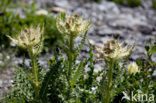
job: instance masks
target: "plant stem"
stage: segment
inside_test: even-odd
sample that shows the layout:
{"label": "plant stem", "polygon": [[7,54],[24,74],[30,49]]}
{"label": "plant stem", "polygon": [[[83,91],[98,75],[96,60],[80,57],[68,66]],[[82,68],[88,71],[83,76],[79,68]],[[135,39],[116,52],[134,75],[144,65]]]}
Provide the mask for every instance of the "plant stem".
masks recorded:
{"label": "plant stem", "polygon": [[33,75],[35,79],[35,97],[37,101],[39,98],[39,88],[38,75],[38,67],[36,63],[37,63],[35,58],[37,58],[33,56],[32,61],[33,69],[32,67],[33,71]]}
{"label": "plant stem", "polygon": [[69,48],[70,52],[69,50],[70,53],[69,54],[68,60],[69,58],[69,64],[68,75],[69,79],[68,77],[69,81],[71,78],[72,64],[73,60],[73,55],[74,41],[72,34],[70,37]]}
{"label": "plant stem", "polygon": [[107,100],[102,102],[104,103],[110,103],[110,99],[112,87],[112,71],[114,67],[114,62],[113,59],[109,65],[108,76],[107,74],[108,78],[108,81],[106,94],[106,98],[104,99]]}
{"label": "plant stem", "polygon": [[33,81],[35,90],[35,100],[38,101],[39,99],[39,87],[38,74],[38,65],[36,59],[36,57],[33,53],[31,47],[29,50],[29,56],[31,57],[32,63],[32,68],[33,78],[36,80]]}
{"label": "plant stem", "polygon": [[70,37],[69,44],[69,48],[68,61],[69,61],[68,66],[68,79],[67,77],[69,87],[68,90],[68,94],[67,99],[70,100],[71,89],[72,89],[70,85],[71,75],[72,70],[73,56],[74,40],[74,39],[72,35]]}

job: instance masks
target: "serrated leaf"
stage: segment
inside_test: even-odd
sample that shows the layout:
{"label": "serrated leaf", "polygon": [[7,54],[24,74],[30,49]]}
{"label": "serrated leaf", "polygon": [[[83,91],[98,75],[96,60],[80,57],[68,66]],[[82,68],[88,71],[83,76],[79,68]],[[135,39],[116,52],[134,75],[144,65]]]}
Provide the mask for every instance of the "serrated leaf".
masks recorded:
{"label": "serrated leaf", "polygon": [[81,75],[79,75],[81,71],[83,68],[82,67],[83,61],[81,61],[77,70],[71,82],[70,83],[71,88],[76,82],[76,81],[79,77]]}
{"label": "serrated leaf", "polygon": [[62,61],[62,60],[58,61],[56,63],[52,64],[51,65],[51,69],[50,70],[46,75],[42,83],[42,85],[40,91],[40,96],[43,101],[46,101],[47,96],[48,86],[50,83],[51,82],[55,82],[55,79],[59,78],[57,76],[59,75],[56,75],[60,73],[60,69]]}
{"label": "serrated leaf", "polygon": [[87,31],[86,31],[82,39],[80,44],[76,49],[76,51],[74,55],[74,59],[76,60],[76,59],[84,45],[87,35]]}

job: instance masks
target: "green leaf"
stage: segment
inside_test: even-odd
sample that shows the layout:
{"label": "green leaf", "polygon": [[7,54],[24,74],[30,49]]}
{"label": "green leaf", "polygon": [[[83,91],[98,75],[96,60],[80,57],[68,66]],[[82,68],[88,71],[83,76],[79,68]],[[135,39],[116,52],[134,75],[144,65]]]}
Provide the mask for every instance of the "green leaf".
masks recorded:
{"label": "green leaf", "polygon": [[[86,73],[88,74],[88,78],[86,79],[86,83],[85,83],[87,87],[87,89],[90,89],[92,86],[94,79],[93,81],[94,77],[94,60],[93,56],[94,58],[93,49],[91,44],[88,40],[89,46],[89,59],[86,61],[89,62],[88,68],[89,66],[90,70]],[[86,64],[87,64],[87,63],[86,62]]]}
{"label": "green leaf", "polygon": [[77,103],[82,103],[77,97],[76,102]]}
{"label": "green leaf", "polygon": [[145,47],[144,47],[147,52],[149,51],[150,47],[146,45]]}
{"label": "green leaf", "polygon": [[40,91],[40,95],[41,99],[45,102],[47,98],[48,85],[52,83],[50,82],[54,82],[55,84],[55,81],[58,77],[61,72],[61,68],[60,70],[61,66],[62,60],[58,60],[60,61],[54,61],[56,62],[52,64],[51,62],[51,65],[50,70],[46,75],[42,83],[42,85]]}
{"label": "green leaf", "polygon": [[79,75],[81,71],[84,67],[82,68],[83,61],[81,61],[77,70],[70,84],[71,87],[75,84],[77,79],[78,79],[80,75]]}
{"label": "green leaf", "polygon": [[151,49],[151,54],[152,54],[156,53],[156,46],[152,46]]}
{"label": "green leaf", "polygon": [[74,55],[74,60],[76,60],[76,59],[83,47],[87,36],[87,31],[86,31],[82,39],[80,44],[76,49],[76,51]]}

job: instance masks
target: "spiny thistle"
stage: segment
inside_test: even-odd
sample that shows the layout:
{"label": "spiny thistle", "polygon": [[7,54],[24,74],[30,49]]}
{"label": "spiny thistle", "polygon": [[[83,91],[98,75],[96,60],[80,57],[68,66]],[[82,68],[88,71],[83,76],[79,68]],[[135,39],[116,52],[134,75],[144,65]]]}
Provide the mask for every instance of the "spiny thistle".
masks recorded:
{"label": "spiny thistle", "polygon": [[8,36],[12,41],[12,42],[18,46],[19,46],[27,50],[31,59],[32,65],[32,74],[34,75],[28,75],[30,76],[30,80],[31,80],[34,86],[35,92],[35,98],[37,102],[39,98],[39,87],[40,89],[39,85],[38,74],[39,74],[38,70],[38,66],[37,62],[36,57],[41,51],[43,47],[43,29],[40,28],[40,26],[38,26],[35,28],[34,28],[31,26],[30,28],[26,28],[23,30],[21,32],[17,37],[18,38],[13,38],[9,36]]}
{"label": "spiny thistle", "polygon": [[31,26],[30,28],[26,28],[20,32],[20,34],[15,38],[11,38],[13,37],[8,36],[12,41],[12,42],[18,46],[28,50],[32,49],[31,50],[33,54],[37,54],[41,52],[43,45],[43,32],[44,30],[39,27],[41,26],[36,26],[38,27],[34,28]]}
{"label": "spiny thistle", "polygon": [[101,47],[95,46],[96,49],[98,53],[97,56],[100,58],[98,59],[103,59],[109,61],[110,59],[119,60],[129,55],[132,49],[132,47],[130,48],[128,48],[128,46],[123,47],[123,43],[119,43],[119,41],[112,39],[108,41]]}
{"label": "spiny thistle", "polygon": [[134,62],[132,63],[127,66],[128,70],[129,75],[130,74],[134,74],[134,75],[138,72],[140,72],[138,68],[138,65]]}
{"label": "spiny thistle", "polygon": [[56,24],[57,28],[62,34],[74,36],[72,37],[75,38],[88,30],[90,26],[90,20],[83,21],[83,17],[79,17],[78,15],[68,16],[66,14],[65,18],[62,18],[60,15],[57,19],[57,20]]}

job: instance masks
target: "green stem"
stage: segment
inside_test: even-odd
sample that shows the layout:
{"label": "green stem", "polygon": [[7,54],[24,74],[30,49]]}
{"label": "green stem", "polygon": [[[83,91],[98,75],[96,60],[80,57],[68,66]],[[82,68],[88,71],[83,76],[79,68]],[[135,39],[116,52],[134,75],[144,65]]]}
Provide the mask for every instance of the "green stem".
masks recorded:
{"label": "green stem", "polygon": [[69,81],[71,79],[72,65],[73,59],[73,55],[74,41],[73,36],[70,36],[69,49],[70,49],[69,53],[70,51],[69,55],[68,60],[69,58],[69,64],[68,75],[69,79],[68,77]]}
{"label": "green stem", "polygon": [[110,103],[111,92],[112,88],[112,73],[113,75],[112,71],[114,67],[114,62],[113,59],[109,65],[108,76],[107,74],[108,78],[108,81],[106,95],[106,96],[105,100],[107,100],[102,102],[104,103]]}
{"label": "green stem", "polygon": [[39,88],[38,75],[38,67],[36,63],[37,63],[35,59],[35,57],[32,58],[33,71],[33,75],[35,79],[35,97],[37,101],[39,98]]}
{"label": "green stem", "polygon": [[39,87],[38,74],[38,65],[36,59],[36,57],[31,50],[30,48],[29,53],[30,56],[32,61],[32,66],[33,78],[36,80],[33,81],[35,90],[35,100],[39,100]]}
{"label": "green stem", "polygon": [[68,90],[68,94],[67,99],[70,100],[70,96],[72,88],[71,89],[70,83],[72,70],[73,58],[73,53],[74,43],[74,39],[72,35],[70,37],[69,44],[69,48],[68,61],[69,61],[68,66],[68,79],[67,77],[69,87]]}

